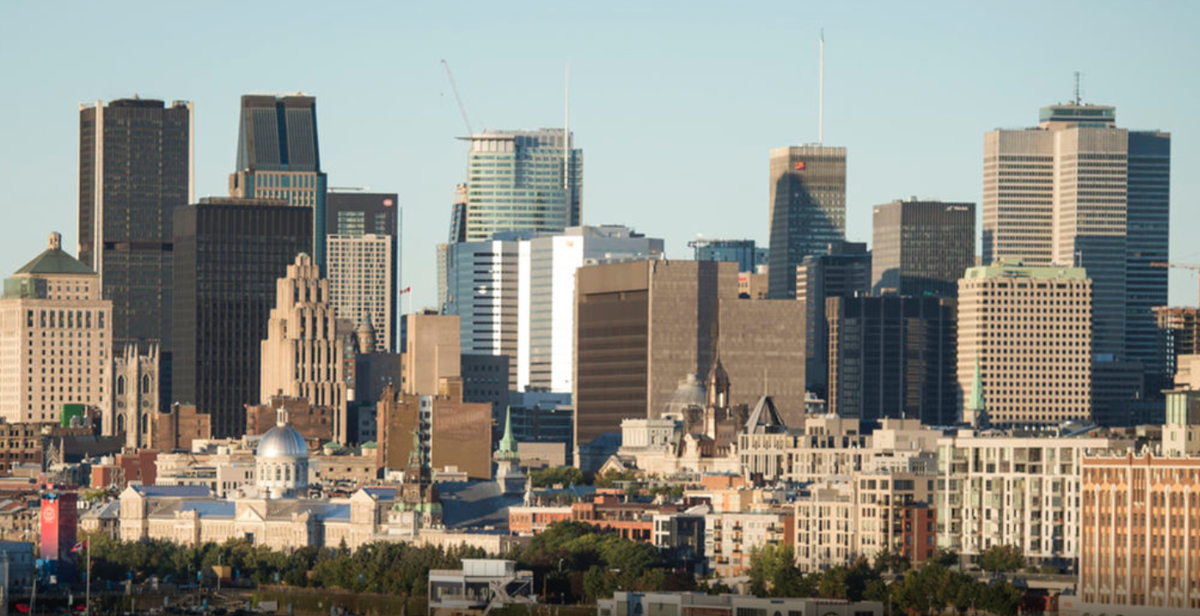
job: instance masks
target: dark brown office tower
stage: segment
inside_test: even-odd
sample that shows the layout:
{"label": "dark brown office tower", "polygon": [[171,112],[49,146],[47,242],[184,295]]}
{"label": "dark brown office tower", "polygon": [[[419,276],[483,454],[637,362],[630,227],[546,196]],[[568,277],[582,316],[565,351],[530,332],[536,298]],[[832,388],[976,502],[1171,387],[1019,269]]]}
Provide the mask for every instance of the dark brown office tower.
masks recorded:
{"label": "dark brown office tower", "polygon": [[[160,100],[145,100],[136,98],[111,101],[106,107],[101,100],[80,107],[79,192],[79,259],[98,273],[103,298],[113,302],[113,335],[117,354],[126,343],[153,342],[159,343],[161,376],[168,384],[172,354],[171,335],[172,277],[173,273],[172,208],[192,202],[192,156],[191,103],[176,101],[168,107]],[[164,410],[171,401],[170,387],[160,387],[160,405]]]}
{"label": "dark brown office tower", "polygon": [[238,437],[245,431],[245,405],[260,402],[260,370],[261,342],[266,338],[270,311],[276,300],[276,280],[284,276],[297,254],[311,250],[313,233],[313,208],[293,207],[278,199],[208,198],[194,205],[177,208],[174,214],[175,278],[173,333],[175,348],[173,379],[174,400],[195,404],[200,412],[212,415],[213,437]]}
{"label": "dark brown office tower", "polygon": [[622,418],[656,418],[686,375],[707,375],[714,355],[719,299],[737,300],[737,263],[724,262],[667,261],[663,260],[586,266],[578,269],[576,289],[576,329],[575,398],[576,448],[602,434],[619,432]]}
{"label": "dark brown office tower", "polygon": [[796,299],[805,305],[805,330],[806,388],[820,396],[827,396],[829,334],[825,311],[827,297],[852,297],[870,292],[872,254],[867,249],[865,243],[835,242],[827,247],[825,254],[807,257],[796,269]]}
{"label": "dark brown office tower", "polygon": [[881,297],[832,297],[827,300],[826,308],[829,330],[828,409],[839,415],[869,421],[890,418],[919,419],[927,425],[951,425],[956,423],[958,401],[956,315],[955,300],[946,298],[885,296]]}
{"label": "dark brown office tower", "polygon": [[872,283],[874,295],[890,293],[906,296],[957,297],[957,283],[967,269],[974,266],[975,250],[975,204],[914,200],[896,201],[875,207],[873,214]]}

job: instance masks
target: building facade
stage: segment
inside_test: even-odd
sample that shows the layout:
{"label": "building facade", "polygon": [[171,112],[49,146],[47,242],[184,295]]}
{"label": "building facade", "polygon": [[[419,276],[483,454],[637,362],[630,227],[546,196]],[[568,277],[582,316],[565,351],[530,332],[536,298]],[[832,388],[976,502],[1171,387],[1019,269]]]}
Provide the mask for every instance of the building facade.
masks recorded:
{"label": "building facade", "polygon": [[1086,455],[1130,447],[1133,442],[1120,439],[1049,432],[1041,434],[1000,434],[962,430],[938,440],[937,530],[939,547],[956,551],[966,560],[973,560],[987,548],[1003,545],[1019,547],[1030,565],[1055,567],[1062,571],[1075,572],[1080,556],[1081,523],[1082,469]]}
{"label": "building facade", "polygon": [[1002,262],[989,266],[969,269],[959,284],[957,373],[959,389],[965,399],[978,365],[987,399],[989,418],[996,424],[1053,424],[1092,417],[1092,312],[1093,284],[1084,268],[1030,267],[1018,263]]}
{"label": "building facade", "polygon": [[33,422],[57,422],[65,405],[82,405],[100,413],[109,409],[111,399],[113,331],[112,302],[102,298],[99,277],[91,269],[62,250],[60,233],[51,233],[47,249],[5,280],[0,301],[0,417],[10,423]]}
{"label": "building facade", "polygon": [[522,244],[520,274],[522,308],[519,312],[518,353],[513,360],[517,370],[516,390],[520,391],[530,387],[543,391],[568,392],[573,390],[574,352],[575,287],[578,268],[587,266],[628,261],[661,259],[664,255],[663,240],[645,237],[628,227],[614,225],[570,227],[561,233],[540,235]]}
{"label": "building facade", "polygon": [[824,254],[831,243],[845,240],[846,182],[846,148],[814,145],[776,148],[770,151],[769,197],[770,221],[769,296],[776,299],[795,298],[795,270],[807,256]]}
{"label": "building facade", "polygon": [[320,164],[315,97],[299,95],[244,95],[241,99],[236,170],[229,175],[229,197],[243,199],[274,199],[284,201],[288,206],[311,209],[312,233],[309,246],[302,251],[310,253],[324,274],[326,265],[326,216],[327,178]]}
{"label": "building facade", "polygon": [[580,268],[576,285],[574,402],[576,449],[602,434],[619,432],[621,419],[658,416],[676,390],[680,379],[687,375],[707,374],[712,365],[720,299],[736,300],[736,264],[728,263],[660,260],[611,264]]}
{"label": "building facade", "polygon": [[876,295],[890,292],[906,296],[957,297],[957,283],[967,269],[975,265],[975,204],[934,201],[920,201],[915,199],[905,201],[899,200],[875,207],[873,211],[872,272],[872,289]]}
{"label": "building facade", "polygon": [[1095,606],[1095,612],[1174,615],[1193,614],[1200,609],[1200,550],[1196,537],[1200,523],[1200,458],[1193,455],[1166,457],[1149,453],[1094,455],[1082,460],[1081,538],[1078,601]]}
{"label": "building facade", "polygon": [[400,256],[400,211],[397,194],[332,191],[327,196],[325,228],[328,254],[327,270],[331,289],[331,299],[339,318],[358,323],[365,317],[370,319],[376,331],[376,350],[380,352],[399,352],[398,339]]}
{"label": "building facade", "polygon": [[951,425],[957,422],[959,398],[956,355],[956,309],[954,300],[935,297],[876,296],[872,297],[832,297],[827,300],[826,309],[829,337],[828,409],[837,415],[871,421],[887,418],[916,418],[929,425]]}
{"label": "building facade", "polygon": [[331,304],[329,280],[321,277],[311,256],[301,253],[287,269],[286,275],[277,281],[275,305],[270,314],[266,337],[261,343],[261,400],[265,405],[275,396],[301,397],[307,399],[310,405],[330,409],[333,420],[333,440],[342,443],[348,442],[349,430],[347,411],[347,385],[344,373],[343,347],[337,333],[335,310]]}
{"label": "building facade", "polygon": [[1116,127],[1115,107],[1075,103],[1042,107],[1038,128],[990,131],[984,137],[983,261],[986,266],[1001,258],[1020,259],[1032,266],[1079,266],[1087,269],[1095,284],[1094,352],[1141,362],[1152,375],[1157,369],[1152,308],[1167,304],[1167,272],[1151,264],[1167,261],[1169,242],[1169,186],[1170,134],[1159,131],[1139,132]]}
{"label": "building facade", "polygon": [[515,231],[558,231],[581,224],[583,176],[583,150],[573,147],[573,136],[560,129],[542,129],[535,131],[488,130],[471,136],[470,141],[463,226],[466,242],[490,241],[496,233]]}
{"label": "building facade", "polygon": [[[97,273],[100,297],[113,303],[114,350],[121,353],[126,343],[158,344],[164,373],[169,374],[171,354],[173,272],[173,208],[194,202],[194,165],[193,106],[190,102],[176,101],[167,106],[161,101],[135,98],[115,100],[106,105],[102,101],[80,106],[79,175],[79,261]],[[169,384],[159,390],[160,398],[153,403],[163,410],[171,403]]]}
{"label": "building facade", "polygon": [[837,242],[828,245],[824,254],[806,257],[796,269],[796,299],[805,306],[805,320],[806,388],[820,396],[827,395],[828,377],[829,332],[825,311],[827,299],[833,297],[851,297],[868,294],[871,288],[872,256],[865,243]]}
{"label": "building facade", "polygon": [[733,240],[711,239],[698,239],[687,244],[694,250],[693,257],[695,261],[730,261],[738,263],[738,272],[755,272],[759,266],[768,265],[769,249],[757,247],[753,239]]}
{"label": "building facade", "polygon": [[281,200],[259,199],[207,199],[175,211],[176,288],[173,320],[175,351],[172,375],[174,400],[196,406],[201,413],[211,414],[213,435],[220,437],[239,436],[246,427],[244,405],[262,400],[260,388],[262,340],[266,339],[271,312],[276,300],[278,279],[284,276],[298,254],[311,251],[313,208],[291,207]]}
{"label": "building facade", "polygon": [[125,434],[127,448],[149,448],[152,443],[152,420],[159,412],[159,391],[162,386],[159,346],[151,342],[143,352],[138,344],[127,344],[119,355],[114,354],[112,370],[112,401],[102,418],[102,429],[105,435]]}

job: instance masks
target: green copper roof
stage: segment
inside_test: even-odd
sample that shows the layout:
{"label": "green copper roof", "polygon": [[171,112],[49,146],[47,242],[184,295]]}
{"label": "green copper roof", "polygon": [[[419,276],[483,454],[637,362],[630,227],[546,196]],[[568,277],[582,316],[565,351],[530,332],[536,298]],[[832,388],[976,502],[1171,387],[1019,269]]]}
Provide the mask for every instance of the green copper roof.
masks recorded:
{"label": "green copper roof", "polygon": [[13,276],[26,275],[66,274],[77,275],[83,275],[94,274],[94,271],[64,251],[58,248],[49,248],[15,272]]}
{"label": "green copper roof", "polygon": [[975,365],[975,369],[970,396],[966,406],[967,410],[976,411],[982,411],[986,410],[984,394],[981,379],[981,370],[979,362],[977,358]]}
{"label": "green copper roof", "polygon": [[497,453],[501,459],[515,459],[517,452],[517,444],[512,434],[511,417],[511,407],[506,410],[505,430],[502,438],[499,443]]}
{"label": "green copper roof", "polygon": [[1086,268],[1076,267],[1026,267],[1020,260],[1013,261],[1002,259],[988,266],[973,267],[966,270],[964,279],[1017,278],[1025,278],[1055,280],[1084,280],[1088,278]]}

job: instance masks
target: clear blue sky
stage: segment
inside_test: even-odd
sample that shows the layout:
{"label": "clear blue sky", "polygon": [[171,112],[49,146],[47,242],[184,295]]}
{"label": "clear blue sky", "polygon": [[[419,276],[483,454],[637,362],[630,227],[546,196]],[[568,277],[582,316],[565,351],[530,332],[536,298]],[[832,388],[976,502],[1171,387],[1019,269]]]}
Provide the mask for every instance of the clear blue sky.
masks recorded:
{"label": "clear blue sky", "polygon": [[[816,140],[817,32],[826,29],[826,143],[849,147],[849,238],[869,240],[872,206],[905,195],[980,202],[982,133],[993,128],[1034,125],[1039,106],[1071,98],[1074,70],[1082,71],[1085,101],[1116,105],[1119,126],[1172,131],[1172,258],[1200,263],[1197,156],[1200,43],[1200,2],[1092,2],[536,2],[338,3],[320,2],[2,2],[0,8],[0,273],[5,276],[43,249],[47,232],[58,229],[73,253],[77,234],[78,103],[131,96],[195,102],[197,194],[224,195],[235,160],[237,104],[242,93],[302,91],[317,96],[322,162],[332,184],[398,192],[404,209],[404,276],[418,307],[435,302],[435,244],[445,240],[453,185],[465,178],[464,127],[439,60],[449,60],[475,129],[557,127],[563,123],[563,65],[571,65],[571,126],[585,154],[584,222],[622,223],[667,240],[671,257],[688,258],[687,241],[695,236],[767,239],[768,149]],[[1180,271],[1172,273],[1171,303],[1196,304],[1196,276]]]}

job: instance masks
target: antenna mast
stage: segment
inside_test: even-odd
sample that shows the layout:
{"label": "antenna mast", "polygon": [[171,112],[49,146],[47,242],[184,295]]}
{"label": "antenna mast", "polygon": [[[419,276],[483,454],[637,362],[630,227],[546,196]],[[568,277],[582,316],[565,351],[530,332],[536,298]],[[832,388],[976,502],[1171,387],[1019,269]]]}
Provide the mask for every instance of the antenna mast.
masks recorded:
{"label": "antenna mast", "polygon": [[824,46],[823,27],[820,34],[819,51],[819,107],[818,130],[818,145],[823,145],[823,83],[824,79],[823,75],[824,53]]}
{"label": "antenna mast", "polygon": [[1077,106],[1081,105],[1081,88],[1080,84],[1081,80],[1081,73],[1078,71],[1074,71],[1074,93],[1075,105]]}

